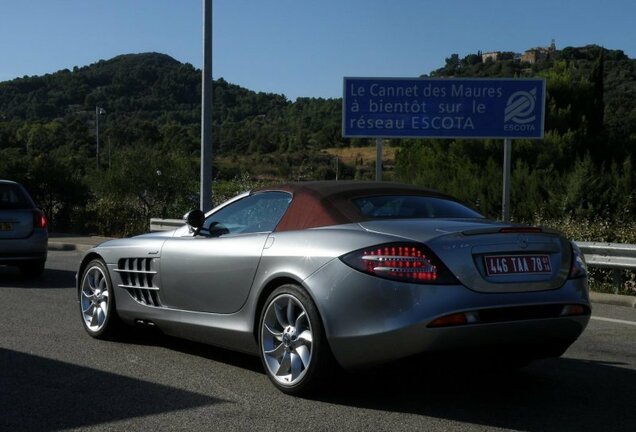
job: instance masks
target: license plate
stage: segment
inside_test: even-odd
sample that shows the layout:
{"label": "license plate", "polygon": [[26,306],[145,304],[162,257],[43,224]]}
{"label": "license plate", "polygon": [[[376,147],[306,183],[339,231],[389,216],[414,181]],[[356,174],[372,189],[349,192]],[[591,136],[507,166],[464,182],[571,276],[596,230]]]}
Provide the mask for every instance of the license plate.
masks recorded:
{"label": "license plate", "polygon": [[12,231],[13,227],[14,226],[10,223],[8,223],[0,222],[0,231]]}
{"label": "license plate", "polygon": [[488,276],[518,274],[548,274],[552,272],[550,260],[548,255],[500,255],[496,256],[485,256],[484,261],[486,272]]}

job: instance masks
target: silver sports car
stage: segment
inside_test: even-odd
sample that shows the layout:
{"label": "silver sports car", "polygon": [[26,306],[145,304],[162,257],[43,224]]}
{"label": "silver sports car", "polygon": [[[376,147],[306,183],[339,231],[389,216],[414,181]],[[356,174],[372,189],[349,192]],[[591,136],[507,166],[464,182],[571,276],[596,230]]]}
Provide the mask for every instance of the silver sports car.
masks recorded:
{"label": "silver sports car", "polygon": [[246,192],[205,214],[197,209],[184,216],[186,224],[177,230],[108,241],[88,251],[79,265],[77,285],[82,322],[88,334],[97,338],[111,338],[121,329],[121,323],[154,326],[168,334],[261,356],[268,377],[284,393],[297,394],[314,389],[336,365],[350,369],[383,364],[416,355],[477,349],[491,351],[519,363],[562,354],[586,328],[590,315],[586,266],[578,248],[555,231],[488,220],[450,197],[418,187],[385,182],[308,182],[282,185]]}

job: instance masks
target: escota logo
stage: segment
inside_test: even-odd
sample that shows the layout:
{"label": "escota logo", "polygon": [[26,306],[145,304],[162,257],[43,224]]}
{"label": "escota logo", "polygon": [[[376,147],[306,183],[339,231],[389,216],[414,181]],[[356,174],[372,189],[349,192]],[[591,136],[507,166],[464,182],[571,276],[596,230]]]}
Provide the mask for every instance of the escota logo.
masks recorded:
{"label": "escota logo", "polygon": [[504,123],[512,122],[513,124],[506,125],[505,130],[526,130],[530,127],[534,129],[533,125],[527,125],[536,119],[535,111],[537,91],[536,87],[530,91],[519,91],[514,93],[509,97],[505,111]]}

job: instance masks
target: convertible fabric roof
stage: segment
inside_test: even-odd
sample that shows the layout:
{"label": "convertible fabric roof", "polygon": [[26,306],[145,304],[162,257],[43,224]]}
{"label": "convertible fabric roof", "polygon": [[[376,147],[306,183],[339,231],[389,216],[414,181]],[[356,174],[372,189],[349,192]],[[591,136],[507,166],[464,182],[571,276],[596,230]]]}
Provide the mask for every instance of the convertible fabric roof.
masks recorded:
{"label": "convertible fabric roof", "polygon": [[431,196],[452,199],[446,195],[427,189],[414,186],[387,182],[345,181],[314,181],[310,182],[289,183],[258,189],[253,192],[274,191],[285,191],[293,194],[293,199],[274,231],[282,231],[297,230],[365,221],[369,219],[355,206],[351,199],[362,197],[388,195],[410,195]]}

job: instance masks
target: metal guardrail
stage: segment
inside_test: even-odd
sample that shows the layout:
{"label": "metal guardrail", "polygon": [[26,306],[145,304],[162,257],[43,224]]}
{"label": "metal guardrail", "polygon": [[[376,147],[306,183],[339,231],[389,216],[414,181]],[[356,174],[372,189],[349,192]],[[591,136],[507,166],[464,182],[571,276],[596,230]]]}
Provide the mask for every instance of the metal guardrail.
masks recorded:
{"label": "metal guardrail", "polygon": [[[616,293],[622,283],[623,275],[622,270],[636,270],[636,244],[603,243],[601,242],[584,242],[576,241],[584,256],[588,266],[608,269],[612,270],[614,286]],[[150,218],[150,232],[172,230],[184,225],[183,219],[172,219]]]}
{"label": "metal guardrail", "polygon": [[186,223],[181,219],[172,219],[150,218],[150,231],[152,232],[173,230],[182,226]]}
{"label": "metal guardrail", "polygon": [[636,244],[605,243],[599,242],[576,242],[584,256],[588,266],[608,269],[612,269],[612,279],[614,287],[614,292],[618,294],[620,286],[623,284],[623,270],[636,270]]}
{"label": "metal guardrail", "polygon": [[632,244],[606,243],[594,242],[576,242],[583,253],[588,265],[596,267],[616,269],[625,269],[636,270],[636,245]]}

